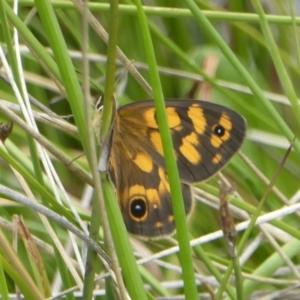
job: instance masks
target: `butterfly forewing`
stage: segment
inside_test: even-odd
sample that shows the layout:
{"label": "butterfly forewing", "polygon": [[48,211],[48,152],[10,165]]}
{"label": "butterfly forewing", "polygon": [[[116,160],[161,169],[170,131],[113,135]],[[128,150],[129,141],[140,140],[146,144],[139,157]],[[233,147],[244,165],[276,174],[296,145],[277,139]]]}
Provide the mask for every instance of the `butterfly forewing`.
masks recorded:
{"label": "butterfly forewing", "polygon": [[[191,100],[166,100],[167,113],[179,172],[181,180],[188,183],[193,183],[205,180],[212,176],[227,164],[227,163],[240,147],[244,139],[246,126],[244,118],[228,108],[208,102]],[[129,130],[136,131],[135,139],[137,139],[143,144],[143,148],[155,161],[160,166],[165,167],[161,138],[159,133],[155,109],[153,101],[144,101],[123,107],[118,112],[123,124],[126,123],[125,131]]]}
{"label": "butterfly forewing", "polygon": [[[179,173],[182,180],[190,183],[202,181],[207,179],[223,168],[240,147],[244,138],[245,130],[245,121],[241,116],[229,109],[212,103],[195,101],[190,101],[190,106],[185,106],[184,100],[183,103],[175,109],[174,114],[178,116],[181,122],[179,126],[171,128],[173,143],[176,154]],[[172,103],[167,102],[167,110],[169,105],[174,105],[173,100]]]}

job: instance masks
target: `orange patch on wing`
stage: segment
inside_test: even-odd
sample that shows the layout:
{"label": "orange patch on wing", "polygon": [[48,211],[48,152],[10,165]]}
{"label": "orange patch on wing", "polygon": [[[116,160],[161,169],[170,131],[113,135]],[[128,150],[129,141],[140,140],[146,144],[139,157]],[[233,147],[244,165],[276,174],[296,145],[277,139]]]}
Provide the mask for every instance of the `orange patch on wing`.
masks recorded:
{"label": "orange patch on wing", "polygon": [[159,228],[163,227],[163,223],[158,221],[155,223],[155,228]]}
{"label": "orange patch on wing", "polygon": [[171,128],[175,128],[177,131],[176,127],[180,126],[181,125],[181,121],[180,117],[176,111],[177,110],[173,107],[167,107],[166,110],[168,118],[169,127]]}
{"label": "orange patch on wing", "polygon": [[147,127],[154,128],[158,129],[158,125],[157,122],[155,118],[155,108],[153,107],[154,108],[149,108],[143,113],[143,117],[147,126]]}
{"label": "orange patch on wing", "polygon": [[210,141],[211,145],[216,148],[219,148],[222,144],[223,142],[221,138],[215,135],[212,135]]}
{"label": "orange patch on wing", "polygon": [[161,156],[165,155],[163,153],[163,149],[161,139],[161,137],[158,131],[154,131],[150,133],[150,139],[155,148],[155,149]]}
{"label": "orange patch on wing", "polygon": [[194,104],[190,107],[189,108],[187,113],[193,125],[195,130],[198,134],[202,134],[205,132],[205,128],[207,125],[206,119],[203,113],[203,109],[198,105],[196,104]]}
{"label": "orange patch on wing", "polygon": [[226,130],[230,131],[232,128],[232,121],[231,123],[230,119],[226,113],[223,113],[219,121],[219,124],[225,128]]}
{"label": "orange patch on wing", "polygon": [[165,171],[160,167],[159,168],[158,172],[159,176],[160,180],[161,180],[159,186],[159,194],[171,193],[170,192],[170,188],[168,179]]}
{"label": "orange patch on wing", "polygon": [[143,171],[149,173],[152,171],[153,167],[153,160],[146,154],[139,153],[134,159],[132,158],[135,164]]}
{"label": "orange patch on wing", "polygon": [[181,154],[190,162],[195,165],[198,164],[201,160],[201,155],[195,146],[197,146],[199,143],[198,137],[196,133],[194,132],[191,133],[191,134],[187,136],[182,139],[182,144],[179,149]]}
{"label": "orange patch on wing", "polygon": [[160,205],[160,200],[158,191],[155,189],[146,189],[146,196],[148,200],[148,202],[149,200],[154,209],[158,208]]}
{"label": "orange patch on wing", "polygon": [[222,159],[222,155],[221,154],[217,154],[213,157],[212,161],[215,165],[216,164],[220,163]]}
{"label": "orange patch on wing", "polygon": [[173,215],[169,215],[168,217],[168,221],[171,222],[175,221],[174,220],[174,216]]}
{"label": "orange patch on wing", "polygon": [[223,136],[221,137],[222,141],[226,141],[230,138],[230,134],[229,131],[226,130]]}
{"label": "orange patch on wing", "polygon": [[128,197],[129,199],[136,198],[137,198],[137,196],[140,198],[145,198],[146,190],[144,186],[136,184],[136,185],[131,186],[128,190],[127,193],[128,191]]}

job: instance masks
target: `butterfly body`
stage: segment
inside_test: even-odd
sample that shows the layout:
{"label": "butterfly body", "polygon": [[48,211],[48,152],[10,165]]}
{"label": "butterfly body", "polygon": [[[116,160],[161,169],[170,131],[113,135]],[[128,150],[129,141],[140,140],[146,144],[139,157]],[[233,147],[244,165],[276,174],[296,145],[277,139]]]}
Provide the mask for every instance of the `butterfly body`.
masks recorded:
{"label": "butterfly body", "polygon": [[[107,158],[107,169],[116,191],[125,223],[128,231],[136,235],[153,238],[172,234],[175,228],[168,177],[165,166],[163,149],[157,121],[155,106],[153,100],[148,100],[127,105],[118,109],[114,118],[112,130],[109,139],[109,154]],[[181,185],[185,206],[185,210],[187,214],[192,210],[192,196],[189,184],[203,181],[209,178],[225,166],[233,155],[240,147],[244,139],[246,128],[245,120],[237,113],[225,107],[208,102],[193,100],[165,100],[166,108]]]}

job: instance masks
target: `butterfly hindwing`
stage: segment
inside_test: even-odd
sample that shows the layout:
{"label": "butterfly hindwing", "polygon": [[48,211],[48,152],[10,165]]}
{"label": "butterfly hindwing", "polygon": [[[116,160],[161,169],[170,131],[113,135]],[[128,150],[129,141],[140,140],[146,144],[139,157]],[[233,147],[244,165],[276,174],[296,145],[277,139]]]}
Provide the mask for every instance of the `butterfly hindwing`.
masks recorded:
{"label": "butterfly hindwing", "polygon": [[[134,142],[130,145],[119,144],[115,139],[112,145],[110,162],[109,167],[109,173],[112,181],[115,185],[119,202],[125,223],[128,231],[134,234],[145,237],[153,237],[173,234],[175,227],[168,178],[166,172],[151,159],[148,154],[142,151]],[[191,211],[192,199],[190,187],[186,184],[182,184],[182,189],[185,201],[185,210],[187,214]]]}

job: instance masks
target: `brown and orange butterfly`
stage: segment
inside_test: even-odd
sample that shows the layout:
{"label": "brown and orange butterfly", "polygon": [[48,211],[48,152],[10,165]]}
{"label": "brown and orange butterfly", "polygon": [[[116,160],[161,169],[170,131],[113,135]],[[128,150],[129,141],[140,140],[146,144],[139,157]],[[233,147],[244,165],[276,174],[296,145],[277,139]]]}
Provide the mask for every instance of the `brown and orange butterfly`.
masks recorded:
{"label": "brown and orange butterfly", "polygon": [[[103,155],[100,160],[100,171],[107,171],[116,189],[117,196],[127,229],[131,233],[147,238],[153,238],[173,234],[175,227],[168,178],[165,166],[162,144],[157,121],[156,112],[153,100],[148,100],[127,105],[118,109],[113,119],[111,131],[107,140],[104,144]],[[206,180],[222,169],[241,146],[245,137],[246,123],[243,117],[237,113],[225,107],[204,101],[179,99],[181,100],[166,100],[165,104],[174,147],[183,195],[186,214],[190,213],[192,206],[192,197],[191,190],[189,185]],[[96,134],[100,134],[99,121],[95,121]]]}

